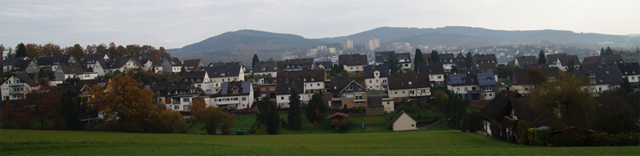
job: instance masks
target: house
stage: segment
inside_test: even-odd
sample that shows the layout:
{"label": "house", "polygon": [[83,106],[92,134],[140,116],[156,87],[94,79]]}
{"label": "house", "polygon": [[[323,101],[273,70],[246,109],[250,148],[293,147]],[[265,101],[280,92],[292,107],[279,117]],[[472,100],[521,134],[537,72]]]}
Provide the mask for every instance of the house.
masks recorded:
{"label": "house", "polygon": [[523,68],[527,68],[533,65],[539,64],[538,63],[538,61],[536,57],[534,56],[520,56],[515,59],[515,65]]}
{"label": "house", "polygon": [[574,71],[575,69],[579,69],[581,65],[579,58],[578,59],[577,55],[566,55],[568,56],[564,56],[558,57],[558,59],[556,62],[555,66],[559,69],[563,71],[567,71],[570,65],[573,64]]}
{"label": "house", "polygon": [[354,54],[347,54],[345,55],[339,55],[339,63],[343,65],[345,70],[348,72],[362,72],[365,65],[366,66],[368,64],[367,57],[366,55]]}
{"label": "house", "polygon": [[584,59],[582,64],[587,65],[595,65],[599,66],[604,65],[612,65],[618,63],[624,63],[624,60],[621,55],[600,55],[598,56],[592,56],[582,58]]}
{"label": "house", "polygon": [[[497,81],[496,76],[491,69],[485,69],[487,70],[479,69],[478,69],[475,74],[480,93],[480,94],[478,99],[483,100],[489,100],[494,98],[495,92],[497,88]],[[474,99],[475,101],[475,98],[471,98]]]}
{"label": "house", "polygon": [[92,80],[80,80],[78,83],[78,88],[79,88],[78,92],[80,97],[85,98],[89,101],[91,100],[91,90],[95,85],[99,85],[100,86],[105,87],[108,81],[102,80],[94,79]]}
{"label": "house", "polygon": [[392,75],[388,77],[389,83],[389,92],[388,90],[389,97],[394,99],[395,102],[404,100],[402,99],[417,98],[422,98],[427,96],[431,96],[430,88],[431,86],[429,79],[429,74],[423,74],[419,73],[417,74],[412,74]]}
{"label": "house", "polygon": [[223,63],[221,62],[216,64],[212,63],[208,65],[209,66],[204,68],[204,69],[207,73],[209,77],[209,82],[218,82],[223,83],[221,82],[238,81],[244,81],[244,72],[245,68],[243,64],[240,62],[229,62]]}
{"label": "house", "polygon": [[463,99],[478,99],[480,96],[481,91],[480,91],[476,78],[477,78],[475,74],[473,73],[452,73],[448,75],[449,77],[447,80],[447,88],[452,91],[459,94],[463,95]]}
{"label": "house", "polygon": [[427,74],[429,75],[429,79],[431,82],[432,86],[439,85],[446,85],[445,82],[445,71],[442,62],[432,62],[430,63],[421,63],[416,65],[417,69],[417,73]]}
{"label": "house", "polygon": [[60,60],[56,57],[41,57],[37,59],[37,64],[41,70],[44,70],[48,72],[53,72],[56,70],[52,68],[58,65],[58,60]]}
{"label": "house", "polygon": [[257,88],[258,93],[257,93],[261,98],[268,97],[272,100],[276,100],[276,84],[267,84],[263,85],[258,85]]}
{"label": "house", "polygon": [[386,112],[387,113],[395,112],[395,106],[393,98],[382,98],[382,104],[384,108],[384,109]]}
{"label": "house", "polygon": [[22,72],[16,72],[8,76],[0,85],[2,97],[2,101],[13,100],[17,100],[25,98],[28,93],[32,91],[37,90],[40,88],[37,82],[36,83],[37,78],[37,74],[29,74]]}
{"label": "house", "polygon": [[203,89],[205,91],[210,91],[214,88],[207,88],[205,84],[206,82],[210,82],[209,75],[208,77],[207,71],[189,71],[191,72],[187,72],[183,73],[182,80],[182,82],[193,82],[195,86],[195,87]]}
{"label": "house", "polygon": [[159,83],[153,83],[148,85],[151,90],[155,92],[154,99],[155,102],[160,103],[165,105],[167,109],[184,112],[190,112],[191,106],[191,102],[199,97],[199,95],[193,82],[161,82]]}
{"label": "house", "polygon": [[25,60],[29,60],[29,58],[25,57],[16,57],[12,58],[4,58],[3,62],[2,60],[3,71],[6,72],[12,71],[14,65],[15,65],[20,62]]}
{"label": "house", "polygon": [[446,72],[450,72],[453,68],[454,65],[455,67],[455,55],[453,54],[439,54],[439,57],[440,61],[442,64],[445,71]]}
{"label": "house", "polygon": [[392,125],[393,131],[397,132],[400,131],[414,131],[418,129],[417,126],[417,122],[402,110],[401,110],[391,122],[392,122]]}
{"label": "house", "polygon": [[332,68],[333,63],[330,61],[321,61],[319,62],[315,62],[315,64],[316,68],[320,69],[331,70]]}
{"label": "house", "polygon": [[278,108],[289,108],[290,96],[291,91],[289,90],[294,86],[299,94],[299,95],[301,103],[305,103],[309,101],[309,99],[304,99],[305,95],[304,85],[305,85],[303,80],[301,79],[285,79],[279,78],[276,82],[276,103]]}
{"label": "house", "polygon": [[367,93],[367,89],[363,86],[358,83],[356,78],[342,77],[335,77],[337,78],[332,78],[329,87],[329,92],[325,93],[325,98],[329,107],[338,108],[347,108],[347,109],[360,107],[367,108],[368,106]]}
{"label": "house", "polygon": [[[539,126],[535,119],[538,115],[531,107],[529,104],[530,98],[524,97],[520,94],[507,90],[503,90],[497,94],[495,98],[490,101],[487,105],[478,112],[476,118],[481,119],[483,123],[483,128],[489,136],[506,136],[517,135],[517,123],[520,121],[527,121],[535,126]],[[491,129],[492,122],[498,124],[499,130]]]}
{"label": "house", "polygon": [[60,63],[58,66],[58,67],[54,74],[55,76],[55,80],[62,81],[69,79],[79,79],[79,75],[83,74],[84,72],[83,68],[78,64],[74,63],[75,64],[64,63]]}
{"label": "house", "polygon": [[606,91],[618,89],[623,82],[624,84],[623,76],[619,69],[615,66],[604,66],[600,68],[594,69],[582,69],[574,71],[574,75],[577,77],[582,76],[588,76],[592,84],[593,84],[590,89],[593,93],[602,93]]}
{"label": "house", "polygon": [[104,54],[94,54],[92,55],[87,55],[83,58],[82,63],[82,65],[87,71],[99,73],[97,74],[103,77],[104,73],[105,60],[107,60],[110,58],[106,55]]}
{"label": "house", "polygon": [[489,63],[495,63],[497,64],[498,62],[496,58],[495,54],[474,54],[473,57],[474,63],[478,64]]}
{"label": "house", "polygon": [[[518,69],[520,70],[515,70],[512,77],[512,86],[511,90],[520,94],[525,95],[529,95],[534,88],[534,82],[529,80],[524,79],[528,69]],[[543,74],[547,75],[547,82],[551,82],[556,80],[555,79],[559,70],[558,68],[554,67],[539,67]],[[529,68],[532,69],[536,69],[534,68]]]}
{"label": "house", "polygon": [[13,72],[18,72],[35,73],[39,73],[40,71],[40,69],[36,62],[34,60],[30,60],[28,59],[26,60],[18,60],[12,67],[10,71]]}
{"label": "house", "polygon": [[364,67],[363,73],[365,84],[368,90],[379,90],[379,91],[388,89],[387,88],[388,82],[387,76],[388,78],[390,71],[388,65],[387,65],[381,64],[383,65],[369,65]]}
{"label": "house", "polygon": [[154,64],[150,59],[142,57],[138,57],[140,58],[135,58],[134,61],[136,61],[140,66],[142,70],[147,71],[151,71],[153,68]]}
{"label": "house", "polygon": [[310,98],[313,93],[318,93],[325,92],[325,81],[327,80],[325,71],[322,69],[317,69],[313,70],[309,70],[291,71],[282,71],[278,72],[278,76],[277,81],[278,81],[285,79],[289,79],[291,80],[295,79],[302,80],[304,83],[303,88],[306,93],[308,93],[305,98]]}
{"label": "house", "polygon": [[384,63],[389,56],[390,53],[394,53],[396,57],[401,65],[401,69],[405,70],[409,69],[413,69],[412,68],[411,56],[410,53],[396,53],[393,51],[384,51],[382,52],[376,52],[375,55],[375,65],[379,65],[384,64]]}
{"label": "house", "polygon": [[105,67],[104,65],[105,73],[112,73],[118,71],[124,73],[125,73],[129,70],[137,70],[141,68],[143,66],[138,63],[138,62],[131,58],[123,58],[119,59],[114,59],[105,61]]}
{"label": "house", "polygon": [[640,79],[640,64],[636,63],[618,63],[617,66],[623,76],[623,79],[625,79],[630,83],[635,84],[637,85]]}
{"label": "house", "polygon": [[[169,58],[165,58],[162,62],[161,67],[162,65],[162,70],[163,70],[168,73],[180,73],[183,67],[182,62],[176,57],[173,57]],[[157,69],[156,71],[158,71]]]}
{"label": "house", "polygon": [[242,109],[251,108],[254,100],[254,95],[252,86],[250,81],[235,81],[231,82],[226,82],[222,83],[221,91],[217,93],[210,96],[210,105],[220,108],[224,110],[238,110]]}
{"label": "house", "polygon": [[315,63],[313,58],[299,58],[297,59],[288,59],[283,61],[284,63],[284,70],[289,71],[296,71],[308,69],[315,69]]}
{"label": "house", "polygon": [[273,78],[276,78],[278,69],[275,61],[271,60],[267,61],[264,61],[256,62],[253,67],[253,75],[269,75]]}
{"label": "house", "polygon": [[186,71],[190,71],[197,70],[201,69],[205,67],[204,63],[200,60],[202,59],[191,59],[189,60],[184,60],[183,65]]}

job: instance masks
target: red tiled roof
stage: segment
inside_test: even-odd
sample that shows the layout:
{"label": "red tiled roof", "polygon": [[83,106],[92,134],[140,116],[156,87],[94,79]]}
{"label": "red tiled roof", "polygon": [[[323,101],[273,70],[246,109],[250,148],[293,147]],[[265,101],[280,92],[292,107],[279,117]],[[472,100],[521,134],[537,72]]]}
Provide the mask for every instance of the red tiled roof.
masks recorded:
{"label": "red tiled roof", "polygon": [[331,115],[327,116],[327,119],[334,118],[332,117],[338,116],[349,117],[349,115],[347,114],[342,113],[338,112],[335,113]]}

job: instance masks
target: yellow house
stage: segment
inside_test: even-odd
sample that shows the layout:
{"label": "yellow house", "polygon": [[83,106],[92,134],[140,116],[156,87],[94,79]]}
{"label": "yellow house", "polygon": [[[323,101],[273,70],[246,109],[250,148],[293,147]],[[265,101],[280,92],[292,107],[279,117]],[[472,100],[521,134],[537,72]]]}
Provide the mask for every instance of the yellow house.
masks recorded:
{"label": "yellow house", "polygon": [[417,122],[402,110],[397,115],[392,121],[393,131],[412,131],[417,130]]}

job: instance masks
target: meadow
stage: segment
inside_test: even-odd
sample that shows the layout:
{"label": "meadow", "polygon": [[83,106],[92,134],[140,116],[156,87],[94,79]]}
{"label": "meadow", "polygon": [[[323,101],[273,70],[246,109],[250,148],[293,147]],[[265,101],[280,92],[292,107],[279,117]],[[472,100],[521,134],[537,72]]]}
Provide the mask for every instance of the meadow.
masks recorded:
{"label": "meadow", "polygon": [[638,146],[616,147],[533,147],[510,144],[472,133],[465,133],[454,130],[399,132],[356,133],[328,134],[295,134],[273,135],[247,135],[243,136],[229,135],[161,134],[76,131],[15,130],[11,129],[1,129],[0,134],[0,155],[7,155],[337,155],[640,155],[640,150]]}

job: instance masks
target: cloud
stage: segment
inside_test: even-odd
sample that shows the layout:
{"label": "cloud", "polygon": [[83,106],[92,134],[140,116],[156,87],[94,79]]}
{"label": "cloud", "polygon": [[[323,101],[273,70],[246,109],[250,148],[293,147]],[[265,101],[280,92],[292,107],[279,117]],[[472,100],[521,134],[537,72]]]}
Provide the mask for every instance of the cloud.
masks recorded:
{"label": "cloud", "polygon": [[433,28],[451,25],[481,27],[492,29],[518,30],[555,29],[612,34],[623,34],[638,33],[640,14],[634,13],[634,6],[640,6],[638,1],[568,1],[534,0],[515,1],[501,0],[480,0],[466,1],[458,0],[436,1],[401,1],[359,0],[353,1],[331,0],[318,1],[298,0],[289,0],[283,1],[271,0],[209,1],[208,0],[158,1],[145,0],[139,1],[114,0],[108,1],[62,1],[58,0],[46,1],[25,0],[17,1],[0,0],[0,43],[10,47],[21,42],[43,44],[50,42],[64,47],[78,43],[82,45],[114,42],[118,44],[146,44],[158,47],[177,48],[229,31],[233,31],[246,28],[273,32],[297,34],[309,38],[331,37],[348,35],[383,26]]}

